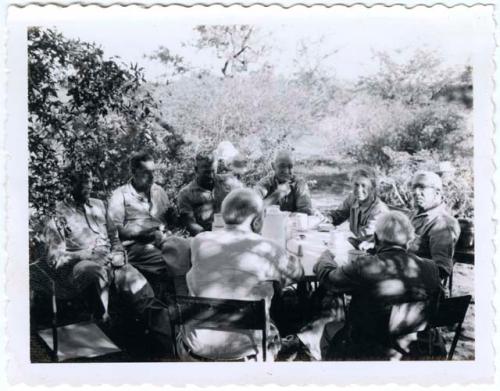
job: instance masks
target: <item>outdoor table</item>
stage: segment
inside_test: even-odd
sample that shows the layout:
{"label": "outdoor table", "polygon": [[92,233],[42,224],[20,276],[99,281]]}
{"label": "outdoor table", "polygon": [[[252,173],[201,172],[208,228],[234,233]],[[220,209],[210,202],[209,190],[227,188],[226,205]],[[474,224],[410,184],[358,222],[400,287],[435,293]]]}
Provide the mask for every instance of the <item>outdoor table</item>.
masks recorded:
{"label": "outdoor table", "polygon": [[[306,230],[308,231],[299,232],[287,241],[287,252],[292,255],[299,257],[305,273],[305,277],[314,277],[313,267],[316,263],[323,252],[328,249],[334,254],[337,264],[342,265],[348,262],[348,251],[354,249],[347,240],[347,233],[344,233],[344,240],[340,240],[334,248],[329,246],[330,236],[330,232],[321,232],[317,230]],[[299,254],[299,248],[301,248],[301,254]]]}

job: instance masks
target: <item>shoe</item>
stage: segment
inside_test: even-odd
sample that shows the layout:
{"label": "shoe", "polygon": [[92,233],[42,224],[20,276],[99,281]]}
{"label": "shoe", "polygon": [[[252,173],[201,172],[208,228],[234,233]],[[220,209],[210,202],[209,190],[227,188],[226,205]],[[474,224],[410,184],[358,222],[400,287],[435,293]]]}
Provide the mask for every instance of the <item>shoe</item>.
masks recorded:
{"label": "shoe", "polygon": [[295,333],[286,337],[281,340],[281,348],[276,358],[276,361],[310,361],[310,357],[307,352],[307,348],[298,337]]}

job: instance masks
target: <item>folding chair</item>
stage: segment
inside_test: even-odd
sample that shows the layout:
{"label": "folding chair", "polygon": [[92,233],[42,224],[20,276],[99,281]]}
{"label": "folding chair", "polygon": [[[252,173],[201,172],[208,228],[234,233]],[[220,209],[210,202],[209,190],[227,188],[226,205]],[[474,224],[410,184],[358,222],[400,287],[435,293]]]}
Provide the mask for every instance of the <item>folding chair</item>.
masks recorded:
{"label": "folding chair", "polygon": [[472,298],[471,294],[466,296],[452,297],[444,299],[438,303],[437,310],[431,318],[429,325],[430,328],[445,327],[455,327],[455,334],[446,360],[452,360],[461,332],[463,322]]}
{"label": "folding chair", "polygon": [[[262,343],[261,347],[264,361],[266,361],[267,351],[267,319],[265,307],[265,300],[252,301],[183,296],[175,296],[173,305],[169,307],[171,311],[172,330],[189,323],[191,327],[226,331],[245,330],[260,330],[262,333]],[[178,354],[174,340],[174,351]]]}
{"label": "folding chair", "polygon": [[[119,352],[121,351],[100,329],[93,321],[91,313],[83,323],[79,321],[70,323],[60,321],[59,316],[58,305],[61,301],[82,300],[76,291],[72,291],[58,282],[57,277],[44,260],[39,260],[30,264],[29,268],[30,278],[30,301],[33,306],[41,302],[37,300],[37,296],[50,300],[51,316],[50,329],[39,329],[35,326],[39,335],[49,348],[52,361],[56,362],[60,361],[60,355],[64,359],[83,357],[95,357]],[[36,318],[32,312],[31,321],[36,324]]]}

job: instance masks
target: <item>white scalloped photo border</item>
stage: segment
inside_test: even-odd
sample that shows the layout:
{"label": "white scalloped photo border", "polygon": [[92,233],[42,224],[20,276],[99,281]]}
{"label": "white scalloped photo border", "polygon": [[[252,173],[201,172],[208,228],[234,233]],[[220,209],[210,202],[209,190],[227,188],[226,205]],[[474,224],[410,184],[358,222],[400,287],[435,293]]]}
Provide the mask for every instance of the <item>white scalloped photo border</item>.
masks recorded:
{"label": "white scalloped photo border", "polygon": [[[183,386],[190,383],[200,386],[231,384],[326,385],[385,385],[389,384],[454,385],[493,383],[495,364],[493,341],[495,315],[493,310],[494,286],[494,239],[499,243],[495,227],[499,214],[493,202],[499,199],[494,187],[495,163],[500,164],[499,154],[495,152],[494,144],[500,140],[493,119],[498,119],[498,106],[493,106],[498,97],[498,84],[494,85],[495,63],[494,16],[498,17],[498,10],[491,3],[410,1],[403,5],[375,2],[345,2],[338,4],[315,2],[269,2],[262,5],[244,1],[230,7],[226,1],[215,4],[188,2],[160,6],[151,2],[116,2],[104,1],[77,2],[86,6],[69,5],[65,2],[20,1],[8,10],[6,29],[8,39],[4,48],[6,55],[6,73],[1,76],[8,86],[4,95],[5,107],[5,133],[0,142],[2,160],[0,177],[5,183],[1,193],[5,207],[0,216],[6,223],[0,249],[2,256],[8,263],[0,269],[0,285],[6,287],[5,293],[0,289],[2,304],[0,315],[5,322],[0,339],[0,346],[6,346],[7,354],[2,355],[0,364],[5,364],[9,383],[32,385],[127,385],[140,384],[144,386],[161,385]],[[198,20],[230,20],[234,23],[265,18],[312,17],[346,9],[362,12],[384,8],[397,12],[443,12],[458,3],[477,21],[475,55],[473,59],[474,111],[474,144],[476,256],[478,260],[475,266],[476,340],[476,359],[468,362],[348,362],[239,364],[233,363],[128,363],[84,364],[30,364],[29,359],[28,248],[27,169],[27,79],[26,26],[35,23],[66,20],[77,17],[79,21],[123,17],[136,18],[138,14],[148,12],[157,19],[161,15]],[[53,3],[39,6],[34,3]]]}

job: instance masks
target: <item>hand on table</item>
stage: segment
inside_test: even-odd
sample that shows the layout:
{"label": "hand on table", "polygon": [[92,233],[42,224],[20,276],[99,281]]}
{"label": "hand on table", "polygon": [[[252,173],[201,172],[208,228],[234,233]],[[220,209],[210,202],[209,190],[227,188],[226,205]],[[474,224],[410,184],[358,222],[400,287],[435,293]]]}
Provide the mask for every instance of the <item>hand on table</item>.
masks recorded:
{"label": "hand on table", "polygon": [[327,277],[329,273],[337,268],[337,264],[335,263],[334,258],[335,258],[333,254],[330,250],[325,250],[316,263],[313,268],[313,272],[315,273],[318,278],[320,282],[324,281]]}
{"label": "hand on table", "polygon": [[375,247],[375,243],[370,241],[364,241],[359,244],[359,250],[364,251],[369,251],[367,250],[372,249]]}

